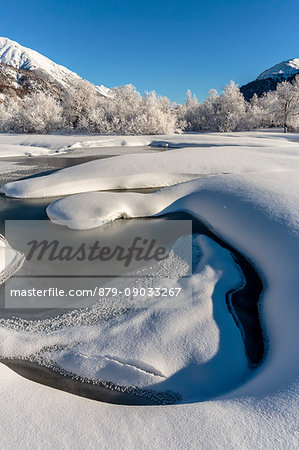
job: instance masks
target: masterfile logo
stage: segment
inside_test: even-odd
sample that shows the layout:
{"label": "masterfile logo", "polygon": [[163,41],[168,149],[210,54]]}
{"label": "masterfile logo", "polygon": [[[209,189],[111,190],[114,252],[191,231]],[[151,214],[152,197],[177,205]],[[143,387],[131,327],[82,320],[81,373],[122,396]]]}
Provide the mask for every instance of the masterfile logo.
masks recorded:
{"label": "masterfile logo", "polygon": [[[129,298],[143,293],[143,289],[150,295],[165,295],[158,288],[154,281],[163,278],[163,270],[158,269],[167,261],[175,243],[182,236],[189,237],[182,248],[183,253],[181,257],[192,267],[192,220],[168,220],[155,219],[151,220],[120,221],[112,226],[108,224],[100,228],[79,232],[57,225],[45,220],[37,221],[6,221],[6,237],[13,247],[24,255],[24,265],[5,285],[5,308],[76,308],[93,304],[100,297],[107,296],[107,289],[114,289],[109,294],[112,299],[118,296]],[[167,283],[163,283],[163,289],[168,289]],[[155,276],[151,277],[154,270]]]}

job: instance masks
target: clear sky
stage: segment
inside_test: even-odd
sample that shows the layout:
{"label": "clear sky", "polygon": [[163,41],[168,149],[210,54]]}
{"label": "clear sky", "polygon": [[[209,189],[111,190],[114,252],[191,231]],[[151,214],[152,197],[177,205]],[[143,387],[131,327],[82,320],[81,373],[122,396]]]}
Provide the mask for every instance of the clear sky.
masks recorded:
{"label": "clear sky", "polygon": [[179,102],[183,102],[187,87],[201,99],[206,98],[209,88],[219,89],[231,79],[241,85],[252,80],[264,70],[281,61],[299,56],[299,0],[253,0],[249,1],[201,0],[88,0],[82,1],[58,0],[24,0],[0,1],[0,34],[38,51],[56,62],[64,65],[95,84],[103,84],[109,87],[131,83],[141,92],[152,89]]}

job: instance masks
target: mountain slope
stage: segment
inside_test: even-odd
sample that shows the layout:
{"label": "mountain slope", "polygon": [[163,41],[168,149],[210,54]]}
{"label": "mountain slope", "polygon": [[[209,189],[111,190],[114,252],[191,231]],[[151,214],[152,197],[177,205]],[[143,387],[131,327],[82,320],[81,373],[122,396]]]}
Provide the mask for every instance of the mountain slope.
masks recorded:
{"label": "mountain slope", "polygon": [[22,46],[16,42],[4,37],[0,37],[0,63],[4,63],[17,69],[23,69],[43,76],[54,82],[66,87],[73,81],[80,78],[77,74],[62,66],[55,63],[46,57],[33,50]]}
{"label": "mountain slope", "polygon": [[21,97],[21,98],[30,93],[37,93],[41,92],[46,93],[58,99],[63,95],[64,89],[62,86],[57,83],[52,83],[46,78],[36,73],[26,70],[13,67],[3,63],[0,63],[0,95],[1,93],[0,101],[4,99],[3,95],[10,97]]}
{"label": "mountain slope", "polygon": [[277,84],[283,81],[291,81],[299,72],[299,58],[295,58],[288,60],[284,61],[268,69],[260,74],[255,80],[250,82],[245,85],[241,86],[240,90],[247,101],[248,101],[252,98],[254,94],[261,96],[265,93],[276,89]]}
{"label": "mountain slope", "polygon": [[260,74],[257,78],[257,80],[260,80],[270,78],[278,78],[281,82],[281,80],[285,80],[294,75],[298,73],[299,73],[299,58],[295,58],[283,62],[276,65],[267,70]]}
{"label": "mountain slope", "polygon": [[[15,95],[22,97],[31,92],[43,92],[55,97],[61,97],[64,91],[74,84],[74,83],[82,78],[79,75],[72,71],[61,65],[57,64],[48,58],[33,50],[20,45],[16,42],[4,37],[0,37],[0,93],[7,95]],[[112,96],[111,90],[103,85],[95,86],[98,93],[103,96],[108,97]]]}

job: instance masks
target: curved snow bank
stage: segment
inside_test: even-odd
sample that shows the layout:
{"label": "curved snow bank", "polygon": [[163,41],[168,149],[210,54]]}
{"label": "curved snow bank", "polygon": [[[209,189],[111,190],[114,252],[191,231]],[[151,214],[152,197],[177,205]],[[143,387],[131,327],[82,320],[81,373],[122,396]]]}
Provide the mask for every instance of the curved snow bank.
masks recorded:
{"label": "curved snow bank", "polygon": [[242,148],[213,148],[199,148],[195,147],[168,151],[159,153],[121,155],[116,157],[88,162],[83,164],[63,169],[51,174],[33,179],[29,179],[7,183],[2,187],[2,191],[8,196],[22,198],[35,198],[67,195],[82,192],[87,192],[99,190],[140,188],[168,186],[196,178],[202,175],[215,175],[221,173],[245,173],[265,170],[269,171],[286,170],[298,163],[297,158],[292,155],[274,155],[270,153],[263,153],[259,150]]}
{"label": "curved snow bank", "polygon": [[92,401],[35,383],[22,377],[4,365],[0,363],[0,388],[2,419],[2,447],[12,448],[12,434],[16,449],[20,441],[33,448],[38,448],[45,438],[50,439],[53,447],[74,448],[74,443],[83,448],[93,448],[104,447],[115,450],[120,449],[120,443],[127,448],[196,448],[221,449],[226,448],[249,450],[253,448],[272,449],[296,449],[298,445],[296,433],[297,424],[294,419],[295,409],[297,405],[295,396],[282,392],[275,398],[210,401],[192,404],[157,407],[124,407]]}
{"label": "curved snow bank", "polygon": [[299,188],[297,172],[279,172],[219,176],[189,182],[150,194],[96,193],[76,195],[59,200],[48,207],[48,214],[55,222],[77,228],[87,228],[100,225],[102,221],[119,217],[120,213],[130,217],[143,216],[178,211],[186,211],[204,220],[229,243],[247,256],[259,269],[268,287],[263,296],[262,309],[262,316],[269,341],[269,351],[267,360],[259,374],[247,386],[240,388],[238,396],[245,392],[255,395],[268,391],[279,389],[287,383],[293,383],[298,370],[296,359],[298,335],[298,314],[297,293],[299,289],[297,273],[299,246],[298,240],[299,208],[298,192]]}
{"label": "curved snow bank", "polygon": [[24,256],[20,253],[12,248],[4,237],[5,236],[0,235],[0,285],[4,283],[6,279],[12,276],[15,272],[19,270],[22,265],[24,260]]}
{"label": "curved snow bank", "polygon": [[0,146],[0,158],[6,157],[25,156],[39,156],[53,154],[54,156],[58,152],[48,148],[47,148],[35,146],[19,145],[13,144],[5,144],[1,143]]}
{"label": "curved snow bank", "polygon": [[[284,172],[275,172],[237,175],[233,174],[220,175],[212,177],[205,177],[162,189],[146,194],[131,192],[91,192],[72,195],[56,200],[48,206],[47,213],[50,219],[55,223],[67,226],[73,229],[84,229],[95,228],[120,218],[146,217],[169,211],[167,207],[177,200],[182,199],[191,194],[198,194],[199,199],[205,196],[209,197],[213,195],[217,199],[222,193],[226,192],[228,196],[233,195],[222,208],[227,209],[230,203],[235,197],[260,206],[268,211],[269,215],[288,219],[295,214],[297,201],[296,195],[297,177],[296,172],[286,171]],[[199,202],[195,207],[188,211],[203,218]],[[184,206],[184,199],[180,203],[180,209],[187,212]],[[292,220],[292,228],[297,227],[297,218]],[[215,209],[211,203],[210,210]],[[170,209],[175,211],[175,205]]]}
{"label": "curved snow bank", "polygon": [[[147,388],[161,393],[169,391],[176,392],[186,401],[202,400],[230,390],[242,382],[248,371],[248,364],[242,337],[227,307],[225,298],[227,292],[238,288],[243,282],[243,277],[230,252],[207,237],[197,235],[193,240],[193,250],[197,257],[197,269],[194,274],[186,278],[178,277],[189,273],[188,254],[186,260],[183,252],[190,237],[182,237],[176,242],[167,260],[157,264],[152,275],[158,275],[142,279],[142,287],[163,288],[182,288],[180,295],[172,297],[140,296],[129,299],[122,293],[110,300],[123,311],[127,309],[127,313],[119,313],[109,320],[99,320],[93,325],[72,327],[71,315],[67,329],[60,326],[53,332],[33,333],[36,322],[20,322],[19,333],[11,329],[0,328],[0,355],[6,356],[24,357],[50,367],[56,365],[67,372],[94,380],[103,380],[127,387]],[[127,281],[130,288],[140,285],[140,280]],[[1,325],[12,325],[12,320],[1,319]],[[95,305],[91,307],[94,317],[99,305]],[[26,340],[22,328],[22,323],[26,326]],[[108,301],[100,298],[98,304]],[[15,329],[19,322],[15,319]]]}
{"label": "curved snow bank", "polygon": [[120,136],[116,137],[104,138],[99,137],[93,141],[91,137],[87,140],[84,140],[76,142],[63,148],[69,150],[81,148],[92,148],[107,147],[107,148],[124,146],[129,147],[142,146],[146,146],[151,144],[152,140],[149,136],[132,136],[128,137],[124,136]]}

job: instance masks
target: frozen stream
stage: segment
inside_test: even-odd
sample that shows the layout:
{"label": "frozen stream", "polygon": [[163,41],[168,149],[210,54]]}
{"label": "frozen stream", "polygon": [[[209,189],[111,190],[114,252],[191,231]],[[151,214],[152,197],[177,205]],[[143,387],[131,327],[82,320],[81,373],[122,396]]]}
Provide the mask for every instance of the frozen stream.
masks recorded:
{"label": "frozen stream", "polygon": [[[250,366],[254,367],[260,363],[264,355],[264,341],[258,313],[258,303],[263,287],[261,280],[255,269],[245,257],[226,243],[203,223],[184,213],[176,213],[157,218],[147,219],[137,219],[126,221],[131,231],[138,233],[142,227],[149,227],[158,221],[177,220],[192,220],[192,233],[206,235],[231,252],[235,261],[241,269],[246,281],[245,285],[240,289],[227,293],[226,300],[227,306],[241,332]],[[2,361],[14,370],[24,376],[41,383],[79,395],[98,400],[123,404],[137,404],[172,403],[176,401],[175,397],[152,400],[142,396],[107,389],[105,385],[95,385],[86,380],[77,381],[67,376],[62,376],[48,368],[40,366],[30,361],[2,359]],[[4,226],[5,220],[43,220],[48,219],[45,212],[46,206],[55,199],[20,199],[8,198],[1,195],[0,200],[0,233],[4,234]],[[41,172],[47,172],[64,167],[89,161],[95,157],[89,156],[85,157],[80,155],[76,157],[56,156],[50,157],[24,158],[14,159],[14,165],[21,169],[15,173],[15,179],[20,178],[20,173],[24,176],[37,176]],[[19,317],[31,320],[41,319],[57,315],[57,310],[14,310],[4,309],[4,286],[0,290],[2,307],[0,314],[2,318]],[[113,228],[118,236],[121,231],[125,233],[126,229],[117,222],[111,226],[110,233]],[[100,239],[105,231],[101,229],[97,229],[90,232]],[[1,184],[12,177],[2,176]],[[98,155],[97,158],[114,156],[113,155]],[[22,164],[26,166],[26,171],[22,171]],[[76,231],[68,230],[72,233],[79,233]]]}

